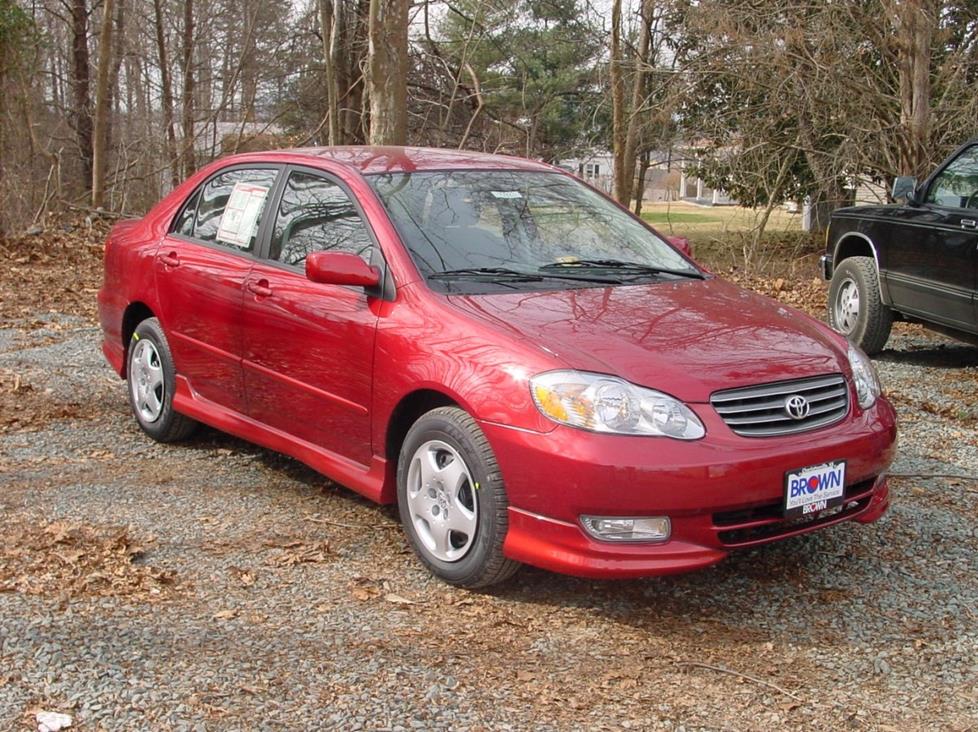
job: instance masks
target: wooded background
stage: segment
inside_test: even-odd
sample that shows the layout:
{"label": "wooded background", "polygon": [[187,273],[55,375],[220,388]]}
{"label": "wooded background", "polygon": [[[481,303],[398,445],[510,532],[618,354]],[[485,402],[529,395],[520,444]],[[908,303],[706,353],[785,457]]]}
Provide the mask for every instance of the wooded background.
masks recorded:
{"label": "wooded background", "polygon": [[813,201],[818,227],[832,208],[844,204],[855,179],[886,184],[897,174],[923,175],[953,147],[978,133],[978,0],[604,0],[450,0],[186,0],[0,0],[0,234],[45,226],[54,215],[75,208],[139,214],[199,166],[220,155],[243,150],[323,144],[414,144],[504,152],[552,161],[609,149],[615,162],[613,193],[630,203],[657,151],[684,150],[698,176],[765,214],[784,201]]}

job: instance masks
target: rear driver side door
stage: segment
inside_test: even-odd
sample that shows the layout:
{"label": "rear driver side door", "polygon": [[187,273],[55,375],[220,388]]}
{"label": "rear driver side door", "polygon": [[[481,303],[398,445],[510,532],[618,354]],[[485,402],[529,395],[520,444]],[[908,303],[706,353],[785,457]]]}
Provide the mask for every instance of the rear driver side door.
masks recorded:
{"label": "rear driver side door", "polygon": [[370,440],[370,415],[375,333],[381,300],[360,287],[313,283],[305,277],[305,256],[312,251],[341,251],[355,254],[376,265],[384,265],[374,235],[353,196],[340,181],[314,169],[290,168],[279,195],[266,249],[248,276],[244,306],[244,370],[249,417],[366,467],[372,456]]}
{"label": "rear driver side door", "polygon": [[[160,319],[169,342],[177,373],[187,379],[196,396],[238,412],[244,411],[244,388],[241,367],[242,348],[241,313],[244,283],[253,265],[265,200],[273,188],[281,166],[248,165],[225,168],[210,178],[189,197],[158,249],[155,267]],[[237,189],[236,201],[242,200],[242,190],[248,194],[245,205],[251,207],[247,221],[236,217],[235,205],[230,212],[227,207]]]}

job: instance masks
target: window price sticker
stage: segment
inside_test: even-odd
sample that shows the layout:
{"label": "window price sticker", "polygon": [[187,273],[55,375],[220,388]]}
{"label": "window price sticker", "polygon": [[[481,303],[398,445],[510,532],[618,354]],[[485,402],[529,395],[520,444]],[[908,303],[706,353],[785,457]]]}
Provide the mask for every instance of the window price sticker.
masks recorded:
{"label": "window price sticker", "polygon": [[255,234],[257,223],[269,190],[267,187],[259,186],[249,183],[237,182],[230,195],[219,225],[217,235],[218,240],[243,248],[248,248],[252,238]]}

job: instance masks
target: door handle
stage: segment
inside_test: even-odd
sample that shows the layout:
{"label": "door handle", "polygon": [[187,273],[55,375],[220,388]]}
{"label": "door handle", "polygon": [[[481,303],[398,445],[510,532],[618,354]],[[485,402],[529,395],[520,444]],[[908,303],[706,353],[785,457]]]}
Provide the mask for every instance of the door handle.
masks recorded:
{"label": "door handle", "polygon": [[978,220],[972,219],[962,219],[960,223],[962,228],[967,229],[978,229]]}
{"label": "door handle", "polygon": [[159,255],[158,258],[161,263],[168,267],[176,267],[180,265],[180,261],[175,251]]}
{"label": "door handle", "polygon": [[269,285],[268,281],[265,278],[257,281],[251,280],[247,281],[247,289],[255,295],[259,297],[267,297],[272,296],[273,292]]}

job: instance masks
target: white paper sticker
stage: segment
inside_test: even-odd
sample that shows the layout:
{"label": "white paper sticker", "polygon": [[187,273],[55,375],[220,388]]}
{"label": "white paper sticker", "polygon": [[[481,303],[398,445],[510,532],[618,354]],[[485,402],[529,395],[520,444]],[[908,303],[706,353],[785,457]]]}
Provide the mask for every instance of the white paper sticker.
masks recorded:
{"label": "white paper sticker", "polygon": [[522,198],[522,194],[517,191],[490,191],[491,195],[496,198],[501,199],[518,199]]}
{"label": "white paper sticker", "polygon": [[256,225],[270,188],[237,181],[230,195],[218,227],[217,240],[243,248],[248,247],[255,233]]}

